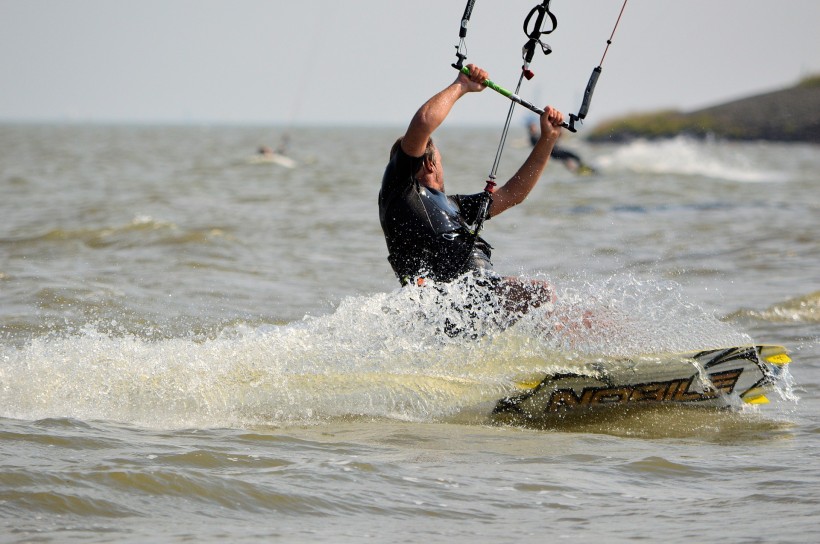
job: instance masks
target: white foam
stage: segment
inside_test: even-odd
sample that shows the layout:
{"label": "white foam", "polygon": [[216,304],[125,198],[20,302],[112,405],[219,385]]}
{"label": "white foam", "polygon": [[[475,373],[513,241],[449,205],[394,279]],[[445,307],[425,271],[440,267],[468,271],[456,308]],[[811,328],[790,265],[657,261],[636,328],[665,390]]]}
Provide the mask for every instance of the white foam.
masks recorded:
{"label": "white foam", "polygon": [[755,144],[725,144],[718,146],[708,140],[702,141],[684,137],[679,137],[672,139],[655,141],[637,140],[625,145],[616,147],[609,153],[597,158],[596,162],[606,170],[621,169],[642,173],[699,176],[739,182],[780,182],[789,181],[789,175],[782,171],[774,171],[760,166],[757,150]]}

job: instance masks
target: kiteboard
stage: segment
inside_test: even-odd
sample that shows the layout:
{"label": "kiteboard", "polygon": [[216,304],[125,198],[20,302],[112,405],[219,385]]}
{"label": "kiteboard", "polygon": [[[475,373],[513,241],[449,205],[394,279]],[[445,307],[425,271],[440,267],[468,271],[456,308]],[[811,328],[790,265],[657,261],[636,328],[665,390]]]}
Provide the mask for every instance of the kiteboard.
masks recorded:
{"label": "kiteboard", "polygon": [[728,407],[737,404],[737,398],[746,403],[757,404],[767,403],[766,391],[774,386],[784,366],[791,361],[785,348],[777,345],[748,345],[677,354],[644,356],[635,358],[601,359],[587,365],[586,372],[558,373],[518,383],[521,391],[498,401],[492,413],[497,416],[509,416],[517,420],[531,420],[586,410],[655,403],[672,403],[713,407]]}

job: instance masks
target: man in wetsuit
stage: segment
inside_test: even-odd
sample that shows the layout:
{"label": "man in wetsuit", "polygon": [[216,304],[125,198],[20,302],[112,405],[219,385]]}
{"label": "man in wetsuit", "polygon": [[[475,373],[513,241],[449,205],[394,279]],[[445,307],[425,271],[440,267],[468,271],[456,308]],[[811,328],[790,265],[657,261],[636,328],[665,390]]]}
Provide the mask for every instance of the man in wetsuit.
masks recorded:
{"label": "man in wetsuit", "polygon": [[[445,192],[442,158],[431,137],[447,116],[456,102],[467,93],[483,91],[489,73],[470,63],[470,76],[459,73],[454,82],[430,99],[417,111],[405,133],[393,146],[383,177],[379,198],[380,220],[389,253],[388,260],[403,286],[413,281],[421,285],[426,279],[448,283],[470,271],[498,293],[510,309],[523,311],[553,297],[545,282],[523,282],[517,278],[501,277],[492,271],[491,246],[480,237],[474,236],[469,228],[477,219],[483,194],[447,196]],[[492,195],[486,219],[494,217],[523,201],[535,186],[547,164],[552,150],[560,134],[563,114],[548,106],[540,118],[540,136],[527,159],[514,175]]]}

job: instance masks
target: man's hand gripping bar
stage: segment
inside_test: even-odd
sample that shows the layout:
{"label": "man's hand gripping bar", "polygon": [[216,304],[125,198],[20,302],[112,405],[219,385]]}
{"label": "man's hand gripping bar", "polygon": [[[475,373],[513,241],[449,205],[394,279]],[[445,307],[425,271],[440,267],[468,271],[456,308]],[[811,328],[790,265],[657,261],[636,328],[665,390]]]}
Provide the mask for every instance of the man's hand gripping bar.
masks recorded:
{"label": "man's hand gripping bar", "polygon": [[[593,91],[601,70],[599,66],[593,72],[585,91],[583,103],[578,114],[570,114],[570,123],[563,122],[561,126],[574,133],[578,131],[575,127],[575,122],[584,119],[588,111]],[[527,101],[506,88],[502,87],[491,80],[487,79],[483,82],[487,87],[506,97],[512,101],[522,106],[539,115],[543,114],[544,110]],[[458,70],[466,75],[470,76],[470,70],[467,66],[463,66]]]}

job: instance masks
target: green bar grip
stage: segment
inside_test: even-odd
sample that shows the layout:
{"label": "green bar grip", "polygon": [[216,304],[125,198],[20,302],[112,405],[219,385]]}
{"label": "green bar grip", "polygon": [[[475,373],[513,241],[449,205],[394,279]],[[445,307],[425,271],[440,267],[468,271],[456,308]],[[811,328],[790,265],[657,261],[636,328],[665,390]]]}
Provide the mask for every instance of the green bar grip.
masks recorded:
{"label": "green bar grip", "polygon": [[[540,115],[544,113],[544,110],[523,99],[514,93],[497,84],[491,80],[487,79],[483,82],[487,87],[493,90],[515,102]],[[465,66],[458,70],[468,76],[470,75],[469,67]]]}
{"label": "green bar grip", "polygon": [[[487,79],[483,82],[487,87],[493,90],[539,115],[539,116],[546,111],[523,99],[514,93],[494,83],[492,80]],[[560,125],[574,133],[578,131],[574,125],[576,119],[583,119],[583,117],[579,118],[573,114],[569,124],[565,122]],[[470,75],[470,71],[468,67],[464,66],[458,70],[468,76]],[[594,83],[591,78],[592,91],[594,89]],[[591,91],[588,84],[589,97],[591,97]],[[595,81],[597,81],[597,74],[593,74]],[[588,108],[588,103],[586,107]]]}

